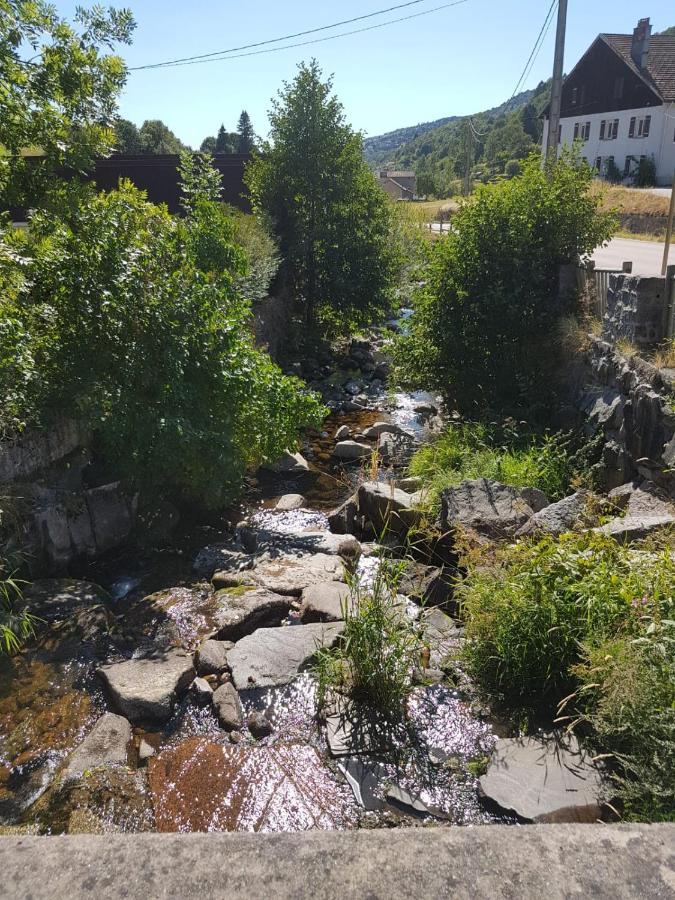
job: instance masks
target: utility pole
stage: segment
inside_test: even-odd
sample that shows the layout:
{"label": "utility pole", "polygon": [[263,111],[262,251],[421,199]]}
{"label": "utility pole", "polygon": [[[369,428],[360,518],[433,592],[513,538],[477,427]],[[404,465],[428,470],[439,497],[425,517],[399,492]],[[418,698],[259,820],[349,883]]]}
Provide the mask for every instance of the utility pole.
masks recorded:
{"label": "utility pole", "polygon": [[466,132],[466,144],[465,148],[466,152],[464,182],[464,195],[467,196],[470,194],[471,186],[472,148],[473,138],[471,123],[470,119],[467,119]]}
{"label": "utility pole", "polygon": [[671,194],[668,218],[667,223],[667,229],[664,244],[664,250],[661,275],[665,277],[667,273],[669,252],[673,230],[673,222],[675,215],[675,173],[674,171],[671,190]]}
{"label": "utility pole", "polygon": [[565,40],[567,7],[567,0],[559,0],[552,84],[548,134],[547,139],[546,156],[557,157],[558,139],[560,120]]}

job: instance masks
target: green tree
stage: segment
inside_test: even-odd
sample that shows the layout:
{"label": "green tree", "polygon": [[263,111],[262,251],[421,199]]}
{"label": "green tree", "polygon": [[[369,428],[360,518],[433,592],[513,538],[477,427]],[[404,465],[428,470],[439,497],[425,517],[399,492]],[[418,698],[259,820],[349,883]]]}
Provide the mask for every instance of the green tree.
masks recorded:
{"label": "green tree", "polygon": [[238,136],[230,134],[225,130],[224,125],[221,124],[215,140],[215,148],[214,152],[218,154],[232,154],[236,152]]}
{"label": "green tree", "polygon": [[216,138],[212,136],[207,136],[202,142],[200,146],[200,153],[207,153],[213,155],[216,151]]}
{"label": "green tree", "polygon": [[129,44],[134,25],[131,14],[127,9],[105,11],[100,5],[87,10],[77,9],[74,26],[59,17],[54,6],[38,0],[0,0],[0,202],[5,207],[13,205],[39,206],[53,187],[57,171],[64,166],[78,170],[89,168],[95,156],[109,152],[114,144],[113,128],[117,97],[126,80],[126,70],[123,59],[109,51],[118,42]]}
{"label": "green tree", "polygon": [[162,120],[145,120],[139,131],[142,153],[151,155],[172,154],[178,154],[187,148]]}
{"label": "green tree", "polygon": [[339,331],[370,320],[389,306],[399,266],[398,250],[391,238],[392,217],[389,202],[363,158],[361,137],[346,124],[342,105],[332,93],[332,80],[323,80],[316,60],[307,65],[301,64],[296,78],[282,88],[270,111],[271,141],[264,145],[264,152],[247,167],[246,179],[256,211],[269,214],[278,236],[285,277],[302,307],[308,336],[319,319]]}
{"label": "green tree", "polygon": [[237,152],[241,154],[250,154],[255,148],[257,143],[257,139],[253,129],[250,117],[247,111],[243,110],[240,115],[237,128],[238,137]]}
{"label": "green tree", "polygon": [[[297,379],[287,378],[253,342],[250,304],[236,287],[249,270],[245,254],[235,242],[236,226],[215,196],[218,173],[209,174],[202,160],[196,160],[185,176],[184,194],[187,216],[179,220],[151,203],[130,182],[122,182],[118,191],[96,194],[59,221],[46,214],[36,214],[27,233],[6,235],[21,251],[21,260],[13,265],[21,288],[14,291],[10,318],[20,325],[6,342],[0,328],[0,361],[24,340],[27,371],[40,373],[24,386],[24,400],[44,417],[65,408],[93,428],[106,461],[134,485],[149,490],[167,490],[213,507],[236,496],[247,467],[278,457],[284,449],[295,445],[300,427],[321,422],[322,407]],[[5,373],[0,365],[0,398],[16,396],[16,368]],[[5,243],[0,243],[0,259],[7,259]]]}
{"label": "green tree", "polygon": [[142,142],[139,130],[134,123],[126,119],[120,118],[115,122],[115,150],[122,154],[138,154],[142,152]]}
{"label": "green tree", "polygon": [[443,391],[465,408],[508,408],[532,399],[547,387],[546,365],[554,358],[554,328],[560,317],[571,312],[568,303],[558,293],[559,266],[591,251],[610,236],[615,223],[612,217],[599,211],[599,196],[588,193],[594,172],[571,151],[567,151],[544,171],[538,153],[524,163],[522,175],[498,184],[479,187],[475,195],[453,218],[454,230],[434,247],[427,284],[418,294],[408,336],[401,339],[397,352],[402,374],[410,380]]}

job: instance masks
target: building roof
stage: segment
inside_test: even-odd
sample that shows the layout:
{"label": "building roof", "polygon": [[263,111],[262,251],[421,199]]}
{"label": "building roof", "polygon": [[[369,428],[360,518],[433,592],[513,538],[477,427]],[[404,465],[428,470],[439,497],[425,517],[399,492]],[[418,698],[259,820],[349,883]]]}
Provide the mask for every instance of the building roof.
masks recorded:
{"label": "building roof", "polygon": [[624,34],[611,34],[603,33],[599,37],[603,40],[616,52],[635,74],[644,79],[661,97],[664,102],[675,102],[675,35],[655,34],[651,36],[647,57],[646,66],[640,69],[631,57],[632,35]]}
{"label": "building roof", "polygon": [[412,178],[416,177],[414,171],[392,171],[386,170],[381,173],[381,177],[384,177],[392,179],[403,178]]}

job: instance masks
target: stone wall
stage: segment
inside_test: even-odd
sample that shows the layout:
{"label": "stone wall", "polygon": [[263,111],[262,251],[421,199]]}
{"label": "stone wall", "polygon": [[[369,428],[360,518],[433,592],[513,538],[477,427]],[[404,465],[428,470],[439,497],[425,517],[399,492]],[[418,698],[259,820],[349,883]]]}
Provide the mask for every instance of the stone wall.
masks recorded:
{"label": "stone wall", "polygon": [[638,347],[649,347],[662,342],[666,334],[668,301],[667,302],[668,281],[663,278],[621,274],[610,274],[605,317],[603,323],[603,335],[610,340],[626,339]]}
{"label": "stone wall", "polygon": [[34,574],[65,571],[74,560],[93,558],[122,543],[131,533],[137,513],[137,497],[130,495],[119,481],[105,483],[91,482],[86,478],[90,468],[89,435],[76,421],[64,419],[49,429],[30,429],[14,439],[0,444],[0,507],[2,511],[0,539],[7,550],[21,552]]}
{"label": "stone wall", "polygon": [[585,377],[578,404],[586,417],[586,428],[589,434],[603,430],[605,441],[602,454],[602,471],[606,488],[616,487],[639,475],[657,482],[674,497],[675,494],[675,369],[660,370],[636,356],[629,359],[622,357],[611,343],[595,338],[587,354]]}

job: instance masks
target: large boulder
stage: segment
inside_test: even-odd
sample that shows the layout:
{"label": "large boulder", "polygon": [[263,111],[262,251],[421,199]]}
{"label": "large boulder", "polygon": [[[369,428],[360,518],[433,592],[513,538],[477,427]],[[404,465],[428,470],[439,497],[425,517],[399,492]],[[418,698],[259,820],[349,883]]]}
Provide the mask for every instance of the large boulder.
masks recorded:
{"label": "large boulder", "polygon": [[370,445],[350,440],[345,440],[337,443],[333,451],[334,456],[338,459],[349,461],[354,461],[364,459],[370,457],[373,451]]}
{"label": "large boulder", "polygon": [[452,488],[445,489],[440,496],[442,505],[440,524],[443,531],[459,526],[472,529],[480,534],[496,539],[510,537],[534,515],[534,510],[527,501],[522,491],[517,488],[484,478],[473,480],[467,480]]}
{"label": "large boulder", "polygon": [[302,600],[300,612],[301,622],[308,623],[326,621],[339,621],[344,619],[345,604],[349,602],[351,597],[351,591],[347,584],[336,582],[327,582],[311,586],[302,591]]}
{"label": "large boulder", "polygon": [[359,487],[358,494],[359,513],[372,524],[378,534],[385,530],[399,533],[407,531],[414,520],[413,503],[411,495],[395,487],[391,484],[379,482],[366,482]]}
{"label": "large boulder", "polygon": [[357,527],[358,503],[356,494],[349,498],[340,506],[328,514],[328,523],[331,532],[337,535],[352,534],[358,534]]}
{"label": "large boulder", "polygon": [[235,687],[239,690],[255,687],[270,687],[288,683],[310,662],[320,648],[333,646],[344,629],[344,622],[310,624],[277,628],[262,628],[239,641],[228,655],[228,659]]}
{"label": "large boulder", "polygon": [[281,496],[274,507],[278,511],[291,511],[302,508],[305,504],[305,499],[303,495],[295,493],[292,493]]}
{"label": "large boulder", "polygon": [[216,592],[215,596],[216,606],[214,621],[217,627],[217,635],[220,641],[236,641],[260,627],[267,625],[277,625],[288,614],[291,604],[291,598],[259,587],[243,585],[237,588],[225,588]]}
{"label": "large boulder", "polygon": [[309,465],[306,459],[298,452],[293,453],[289,451],[285,451],[280,458],[273,463],[267,464],[261,467],[275,474],[290,475],[299,475],[309,470]]}
{"label": "large boulder", "polygon": [[631,543],[635,541],[642,540],[664,529],[675,527],[675,515],[668,514],[659,516],[627,516],[623,518],[617,518],[593,530],[613,538],[622,543]]}
{"label": "large boulder", "polygon": [[230,641],[224,641],[212,639],[206,639],[199,647],[196,654],[196,667],[199,675],[218,675],[227,668],[227,653],[233,648],[234,644]]}
{"label": "large boulder", "polygon": [[362,433],[362,437],[370,440],[379,438],[383,434],[387,433],[392,434],[403,434],[404,432],[400,425],[393,423],[380,421],[365,429]]}
{"label": "large boulder", "polygon": [[101,667],[96,672],[102,679],[114,706],[132,722],[167,720],[172,714],[174,703],[188,688],[195,675],[192,656],[182,650],[172,650],[162,654],[138,658]]}
{"label": "large boulder", "polygon": [[345,570],[344,564],[338,556],[321,553],[308,554],[296,553],[281,553],[261,560],[249,575],[252,582],[265,589],[282,595],[299,596],[306,587],[332,580],[339,581],[344,580]]}
{"label": "large boulder", "polygon": [[606,783],[602,773],[589,754],[582,749],[575,736],[561,737],[527,737],[498,740],[486,773],[479,780],[481,794],[505,811],[515,813],[526,821],[554,823],[575,822],[596,822],[600,816]]}
{"label": "large boulder", "polygon": [[100,606],[110,606],[111,598],[101,587],[93,583],[66,578],[44,579],[33,582],[25,592],[24,598],[31,613],[50,624],[64,620],[81,612]]}
{"label": "large boulder", "polygon": [[241,729],[244,721],[244,716],[242,706],[237,691],[231,683],[227,682],[219,687],[213,694],[211,700],[220,724],[222,728],[229,731]]}
{"label": "large boulder", "polygon": [[549,505],[537,512],[516,532],[516,536],[521,536],[540,533],[557,535],[569,531],[582,524],[592,524],[593,520],[597,521],[597,513],[599,498],[587,491],[581,490],[565,498]]}
{"label": "large boulder", "polygon": [[124,717],[111,713],[105,713],[96,723],[84,740],[70,756],[62,773],[64,779],[76,777],[86,771],[96,768],[117,765],[127,765],[127,748],[132,736],[132,730],[129,721]]}

